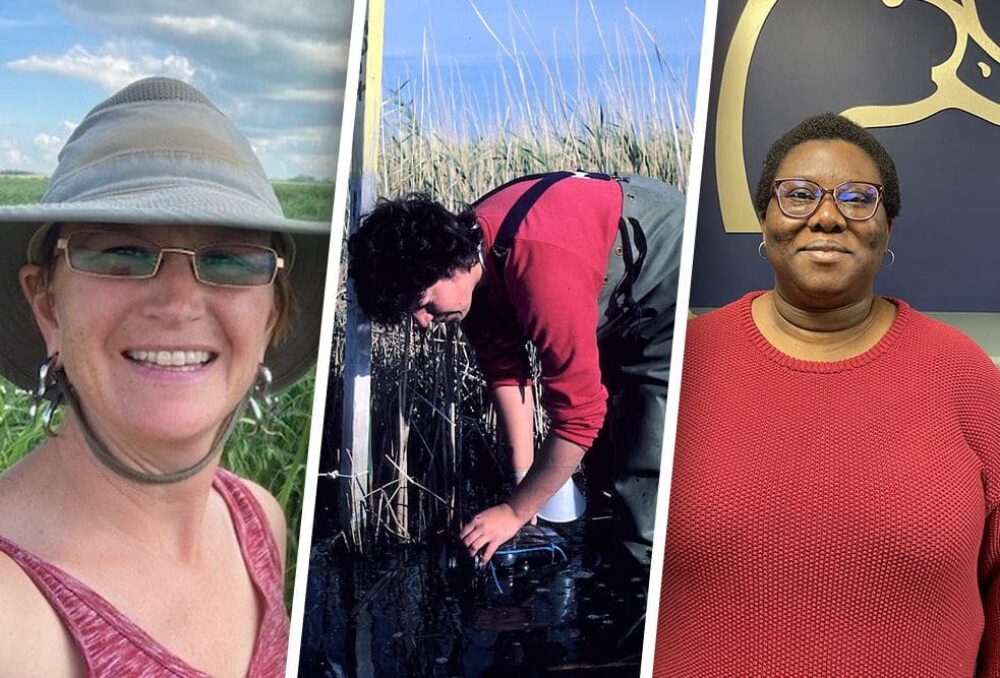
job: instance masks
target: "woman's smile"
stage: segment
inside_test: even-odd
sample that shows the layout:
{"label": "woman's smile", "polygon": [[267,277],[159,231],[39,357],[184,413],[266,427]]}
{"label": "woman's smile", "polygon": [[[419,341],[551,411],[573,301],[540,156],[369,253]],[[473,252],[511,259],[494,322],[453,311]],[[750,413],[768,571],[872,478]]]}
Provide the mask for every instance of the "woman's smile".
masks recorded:
{"label": "woman's smile", "polygon": [[[126,280],[92,276],[69,269],[60,258],[51,289],[54,311],[49,333],[52,353],[58,351],[69,377],[88,411],[114,437],[124,435],[131,441],[172,439],[199,434],[209,440],[250,388],[266,349],[275,313],[273,288],[269,285],[236,288],[207,285],[196,280],[188,257],[166,253],[159,271],[150,279]],[[234,232],[205,227],[175,226],[170,227],[136,226],[124,229],[163,246],[192,248],[234,238]],[[243,233],[236,236],[251,243],[268,241],[267,235]],[[63,235],[92,226],[69,225],[63,228]]]}
{"label": "woman's smile", "polygon": [[840,243],[828,240],[814,240],[799,248],[798,253],[819,264],[830,264],[842,261],[852,254],[851,250]]}
{"label": "woman's smile", "polygon": [[[879,204],[873,216],[863,220],[846,219],[832,196],[828,194],[822,197],[814,212],[809,217],[789,217],[782,212],[775,198],[771,199],[761,224],[769,260],[774,269],[776,288],[788,301],[808,307],[839,306],[852,303],[872,294],[873,284],[888,243],[890,227],[883,205]],[[825,189],[852,181],[879,183],[883,180],[874,162],[864,150],[852,143],[837,139],[806,141],[792,148],[777,168],[778,176],[803,178]]]}

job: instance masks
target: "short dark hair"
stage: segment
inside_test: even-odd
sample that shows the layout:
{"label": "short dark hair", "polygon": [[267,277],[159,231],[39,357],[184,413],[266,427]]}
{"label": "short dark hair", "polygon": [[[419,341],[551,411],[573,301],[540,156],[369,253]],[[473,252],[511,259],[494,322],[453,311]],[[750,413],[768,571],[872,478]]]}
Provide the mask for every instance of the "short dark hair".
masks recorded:
{"label": "short dark hair", "polygon": [[380,200],[348,242],[348,274],[353,280],[358,303],[364,312],[377,322],[388,323],[399,322],[418,305],[420,298],[426,290],[440,280],[448,278],[457,270],[471,268],[478,259],[482,236],[473,208],[464,204],[454,213],[425,193],[413,193],[400,198]]}
{"label": "short dark hair", "polygon": [[883,205],[889,220],[894,219],[900,212],[900,190],[894,162],[880,142],[865,128],[838,114],[824,113],[804,120],[784,134],[773,143],[765,157],[754,200],[755,209],[760,218],[766,213],[779,165],[794,147],[811,140],[841,140],[854,144],[867,153],[878,169],[884,189]]}

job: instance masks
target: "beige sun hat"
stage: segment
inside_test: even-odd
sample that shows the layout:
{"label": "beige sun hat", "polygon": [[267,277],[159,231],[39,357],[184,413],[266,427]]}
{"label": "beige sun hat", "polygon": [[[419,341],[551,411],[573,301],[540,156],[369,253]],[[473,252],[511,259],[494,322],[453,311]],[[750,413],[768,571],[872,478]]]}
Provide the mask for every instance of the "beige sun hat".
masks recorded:
{"label": "beige sun hat", "polygon": [[0,206],[0,323],[0,373],[25,390],[35,387],[39,365],[46,359],[45,345],[18,283],[20,266],[43,258],[46,234],[53,223],[83,223],[201,225],[277,232],[285,242],[283,254],[296,303],[285,340],[264,358],[272,370],[275,388],[287,386],[303,374],[316,358],[330,231],[330,223],[285,219],[275,193],[248,142],[226,117],[197,89],[179,80],[159,77],[135,81],[92,109],[75,130],[59,154],[59,163],[39,204]]}

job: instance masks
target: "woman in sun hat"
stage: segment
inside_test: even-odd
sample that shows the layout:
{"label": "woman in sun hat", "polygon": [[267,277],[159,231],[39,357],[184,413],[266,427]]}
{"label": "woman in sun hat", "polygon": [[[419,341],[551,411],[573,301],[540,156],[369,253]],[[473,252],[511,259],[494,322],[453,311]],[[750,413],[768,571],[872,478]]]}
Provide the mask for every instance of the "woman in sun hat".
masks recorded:
{"label": "woman in sun hat", "polygon": [[296,380],[315,358],[330,225],[286,219],[248,142],[198,90],[175,79],[153,78],[135,82],[92,109],[67,142],[41,203],[0,208],[0,324],[0,371],[18,386],[34,391],[48,424],[53,408],[66,404],[64,423],[0,479],[0,666],[10,675],[78,675],[283,676],[289,623],[283,602],[284,519],[276,501],[263,489],[218,468],[219,452],[246,405],[259,414],[270,393]]}

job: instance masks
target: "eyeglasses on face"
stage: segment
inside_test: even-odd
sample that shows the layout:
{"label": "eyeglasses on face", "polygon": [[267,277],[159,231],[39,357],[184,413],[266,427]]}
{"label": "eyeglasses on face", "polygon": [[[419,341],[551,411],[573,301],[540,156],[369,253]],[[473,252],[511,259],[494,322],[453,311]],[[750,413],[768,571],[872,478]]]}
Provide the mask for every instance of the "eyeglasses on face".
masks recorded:
{"label": "eyeglasses on face", "polygon": [[109,278],[134,279],[146,279],[154,277],[159,270],[165,253],[190,256],[195,279],[207,285],[229,287],[247,287],[267,285],[273,282],[279,269],[284,268],[284,262],[274,249],[260,245],[237,243],[206,244],[193,249],[166,247],[125,232],[113,231],[78,231],[57,240],[56,250],[65,251],[67,264],[70,269],[83,274]]}
{"label": "eyeglasses on face", "polygon": [[825,189],[815,182],[807,179],[782,179],[774,181],[773,192],[780,210],[788,218],[803,219],[812,216],[818,209],[826,194],[830,194],[841,214],[847,219],[857,221],[869,220],[876,212],[884,191],[884,185],[861,181],[851,181],[845,182],[832,189]]}

